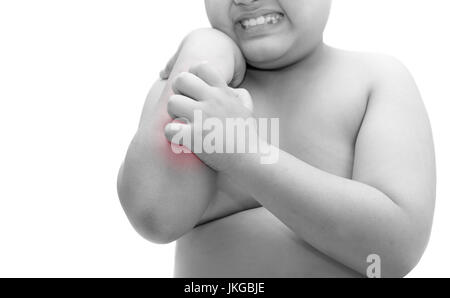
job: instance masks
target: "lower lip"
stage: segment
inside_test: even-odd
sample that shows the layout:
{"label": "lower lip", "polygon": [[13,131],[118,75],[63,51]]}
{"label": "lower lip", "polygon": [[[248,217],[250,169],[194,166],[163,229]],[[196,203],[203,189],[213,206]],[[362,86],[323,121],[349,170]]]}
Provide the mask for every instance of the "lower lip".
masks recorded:
{"label": "lower lip", "polygon": [[266,35],[274,32],[272,31],[278,28],[283,24],[285,20],[285,16],[284,16],[277,22],[279,23],[271,24],[267,24],[259,25],[245,29],[244,29],[240,23],[236,23],[237,31],[241,33],[242,33],[243,36],[249,38],[254,37],[258,37],[262,35]]}

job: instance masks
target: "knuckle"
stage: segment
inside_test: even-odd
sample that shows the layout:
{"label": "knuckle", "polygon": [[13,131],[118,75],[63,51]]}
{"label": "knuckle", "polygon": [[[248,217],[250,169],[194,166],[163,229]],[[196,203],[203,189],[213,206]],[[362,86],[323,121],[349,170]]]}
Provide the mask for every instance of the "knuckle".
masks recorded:
{"label": "knuckle", "polygon": [[176,77],[173,83],[173,84],[177,86],[181,86],[187,83],[189,79],[189,74],[186,72],[180,72]]}

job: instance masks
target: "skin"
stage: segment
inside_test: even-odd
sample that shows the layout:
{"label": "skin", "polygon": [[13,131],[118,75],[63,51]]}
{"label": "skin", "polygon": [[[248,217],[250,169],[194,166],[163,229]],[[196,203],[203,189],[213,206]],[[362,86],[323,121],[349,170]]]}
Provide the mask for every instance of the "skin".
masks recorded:
{"label": "skin", "polygon": [[[322,44],[322,35],[327,22],[331,4],[331,0],[325,0],[313,1],[305,0],[291,1],[287,0],[277,1],[233,1],[207,0],[205,3],[207,13],[212,27],[217,29],[223,32],[233,39],[239,46],[245,56],[247,63],[261,69],[275,69],[292,65],[309,54],[318,46]],[[274,31],[270,35],[264,32],[258,37],[258,33],[254,34],[245,33],[236,22],[241,16],[257,9],[265,9],[276,12],[281,12],[287,16],[289,22],[284,22],[282,28]]]}
{"label": "skin", "polygon": [[[151,241],[165,243],[177,240],[175,275],[179,277],[358,277],[366,274],[368,255],[378,254],[382,261],[382,277],[398,277],[406,275],[418,262],[426,246],[431,228],[435,195],[435,167],[433,143],[428,119],[417,88],[408,71],[396,59],[377,55],[342,51],[323,45],[322,34],[328,17],[330,0],[265,0],[255,1],[207,0],[206,7],[213,29],[195,31],[188,36],[162,75],[165,80],[156,83],[147,100],[139,129],[131,145],[118,179],[119,197],[130,220],[140,234]],[[183,116],[188,119],[193,109],[200,109],[210,117],[231,118],[250,116],[280,119],[280,159],[274,165],[260,165],[258,154],[200,154],[170,155],[167,142],[179,129],[187,129],[191,123],[171,123],[171,118]],[[286,18],[276,26],[245,32],[234,22],[242,15],[260,9],[282,12]]]}

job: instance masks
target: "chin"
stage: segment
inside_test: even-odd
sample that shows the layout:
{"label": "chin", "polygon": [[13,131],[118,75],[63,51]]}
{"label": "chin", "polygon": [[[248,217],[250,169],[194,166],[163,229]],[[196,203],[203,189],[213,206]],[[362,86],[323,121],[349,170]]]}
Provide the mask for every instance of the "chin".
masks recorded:
{"label": "chin", "polygon": [[283,62],[288,54],[290,46],[283,41],[269,40],[256,40],[252,41],[247,41],[241,45],[241,49],[247,61],[247,63],[256,68],[265,69],[271,69],[280,68],[285,66]]}

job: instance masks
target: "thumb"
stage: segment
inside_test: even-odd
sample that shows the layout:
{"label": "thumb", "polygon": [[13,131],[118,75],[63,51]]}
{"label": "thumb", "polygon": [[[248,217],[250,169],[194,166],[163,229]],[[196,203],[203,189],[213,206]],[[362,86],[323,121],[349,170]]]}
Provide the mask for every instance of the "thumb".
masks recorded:
{"label": "thumb", "polygon": [[[191,150],[192,129],[190,124],[187,124],[176,121],[166,124],[164,132],[167,139],[172,145],[172,149],[175,153],[179,154],[179,147],[176,145],[186,147],[186,149]],[[182,150],[184,151],[182,152],[189,153],[189,151]]]}
{"label": "thumb", "polygon": [[230,88],[236,96],[238,99],[243,105],[245,107],[251,111],[252,113],[254,109],[253,101],[250,94],[246,89],[240,88],[236,89]]}

